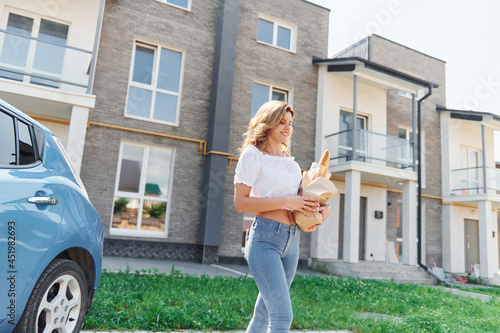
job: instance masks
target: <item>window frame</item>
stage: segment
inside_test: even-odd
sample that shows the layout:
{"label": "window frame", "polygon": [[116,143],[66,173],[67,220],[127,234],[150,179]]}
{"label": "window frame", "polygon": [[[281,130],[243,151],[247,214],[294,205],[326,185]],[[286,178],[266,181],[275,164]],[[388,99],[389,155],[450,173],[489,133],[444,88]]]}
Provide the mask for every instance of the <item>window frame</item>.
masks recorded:
{"label": "window frame", "polygon": [[[133,45],[130,65],[129,74],[125,104],[124,116],[128,118],[173,126],[179,127],[179,124],[181,103],[182,101],[182,96],[185,61],[186,52],[184,49],[159,43],[149,42],[143,39],[135,39]],[[176,93],[158,88],[158,81],[160,61],[160,52],[162,48],[172,51],[181,53],[182,58],[181,59],[179,79],[179,91]],[[146,84],[133,81],[135,59],[137,46],[150,49],[154,49],[153,70],[151,81],[151,85]],[[127,114],[130,90],[131,86],[136,88],[148,90],[152,92],[152,97],[151,101],[150,114],[149,118]],[[160,92],[165,94],[177,96],[177,100],[175,122],[171,122],[160,120],[153,118],[156,99],[156,92]]]}
{"label": "window frame", "polygon": [[274,91],[285,92],[286,94],[286,99],[288,99],[284,102],[291,106],[293,105],[293,89],[282,85],[278,85],[263,81],[259,80],[254,80],[252,83],[252,98],[250,114],[252,119],[254,115],[253,113],[252,115],[254,104],[253,106],[254,98],[254,84],[258,84],[269,87],[268,97],[268,101],[272,101],[272,95]]}
{"label": "window frame", "polygon": [[[348,155],[341,157],[338,156],[337,163],[351,162],[351,156],[353,148],[351,141],[351,146],[342,145],[339,143],[337,148],[338,150],[338,155],[340,155],[340,151],[344,150]],[[371,121],[370,116],[359,111],[357,113],[357,120],[360,120],[362,122],[363,128],[357,128],[357,130],[369,131],[369,125]],[[356,161],[360,161],[365,162],[367,153],[368,142],[363,142],[364,149],[360,149],[361,147],[356,150]],[[342,117],[342,113],[348,113],[352,118],[353,111],[346,108],[339,108],[339,133],[346,131],[352,131],[352,129],[341,130],[340,127],[341,122],[340,121]],[[362,142],[362,137],[360,132],[359,138],[357,135],[358,142]],[[350,135],[347,139],[350,140]]]}
{"label": "window frame", "polygon": [[[111,214],[109,230],[110,235],[117,236],[139,237],[156,238],[167,238],[168,234],[172,201],[173,183],[176,152],[176,148],[172,147],[139,143],[125,140],[121,140],[120,144],[116,175],[113,196],[113,203],[111,209]],[[167,203],[167,209],[165,215],[164,231],[141,230],[140,226],[142,223],[142,212],[144,201],[152,198],[144,194],[146,174],[150,155],[149,154],[151,148],[157,148],[167,150],[171,150],[172,154],[169,178],[169,192],[166,199],[153,197],[153,200]],[[139,193],[125,192],[118,190],[121,173],[121,168],[123,159],[123,149],[125,145],[144,148],[145,150],[142,160],[143,165],[140,176],[140,184]],[[123,197],[129,199],[139,199],[139,206],[137,214],[137,229],[129,229],[113,228],[114,203],[116,197]]]}
{"label": "window frame", "polygon": [[[293,53],[297,53],[297,25],[291,23],[262,13],[259,13],[257,22],[257,26],[256,41],[261,44],[274,47],[275,48]],[[258,39],[258,34],[259,20],[262,20],[268,21],[273,23],[273,29],[272,44],[267,43]],[[290,49],[283,48],[277,45],[278,37],[278,27],[281,27],[290,30]]]}
{"label": "window frame", "polygon": [[[14,80],[15,79],[0,78],[1,79],[12,80],[32,85],[40,85],[37,83],[32,83],[31,80],[32,76],[29,74],[51,77],[55,80],[60,80],[64,73],[64,61],[62,65],[62,74],[57,74],[41,70],[33,69],[34,64],[41,24],[41,19],[59,24],[68,26],[68,30],[66,40],[66,44],[60,46],[65,48],[68,46],[70,39],[72,28],[71,22],[65,21],[54,17],[41,15],[41,14],[21,10],[16,8],[6,7],[1,20],[0,28],[6,31],[10,13],[32,19],[33,19],[33,25],[29,37],[30,39],[28,47],[26,64],[23,68],[15,65],[10,65],[6,66],[27,73],[22,75],[22,81]],[[42,85],[50,88],[59,89],[60,87],[58,83],[53,84],[55,85]],[[50,81],[50,79],[42,79],[46,80]]]}
{"label": "window frame", "polygon": [[[482,149],[469,146],[461,144],[460,149],[461,169],[466,170],[466,175],[461,177],[460,176],[461,186],[465,181],[467,184],[467,188],[465,188],[468,194],[481,194],[482,190],[481,186],[482,180],[484,182],[481,172],[482,172],[483,163],[482,156]],[[471,153],[476,153],[476,164],[474,167],[471,159]],[[477,178],[473,174],[472,169],[477,169]],[[466,165],[463,165],[464,159],[464,151],[465,153]],[[477,187],[471,187],[471,183],[477,185]]]}
{"label": "window frame", "polygon": [[[421,168],[422,176],[422,188],[426,188],[426,158],[425,131],[422,131],[421,136],[421,156],[422,164]],[[401,125],[398,125],[398,133],[399,133],[400,128],[401,130],[406,130],[406,140],[408,140],[412,143],[413,129],[410,127],[405,126]],[[417,146],[416,146],[418,142],[415,142],[413,146],[412,146],[415,150]],[[418,169],[418,161],[415,161],[415,165],[416,165]],[[414,140],[418,140],[418,136],[416,135]],[[399,134],[398,135],[398,139],[399,138]],[[414,171],[417,172],[417,170]]]}
{"label": "window frame", "polygon": [[190,12],[191,10],[192,0],[187,0],[188,2],[187,7],[185,8],[181,6],[174,4],[170,3],[169,0],[154,0],[160,3],[164,4]]}

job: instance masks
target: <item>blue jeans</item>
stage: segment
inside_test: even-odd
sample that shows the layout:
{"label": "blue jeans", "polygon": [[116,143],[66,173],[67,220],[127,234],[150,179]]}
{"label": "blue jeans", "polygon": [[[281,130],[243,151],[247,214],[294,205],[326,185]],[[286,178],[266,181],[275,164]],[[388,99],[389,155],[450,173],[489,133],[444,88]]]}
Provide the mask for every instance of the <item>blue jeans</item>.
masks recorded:
{"label": "blue jeans", "polygon": [[256,217],[249,232],[245,250],[245,258],[248,263],[250,271],[259,289],[259,294],[255,306],[253,315],[246,332],[289,332],[293,317],[292,306],[289,291],[297,268],[299,253],[300,230],[298,226],[291,226],[266,218]]}

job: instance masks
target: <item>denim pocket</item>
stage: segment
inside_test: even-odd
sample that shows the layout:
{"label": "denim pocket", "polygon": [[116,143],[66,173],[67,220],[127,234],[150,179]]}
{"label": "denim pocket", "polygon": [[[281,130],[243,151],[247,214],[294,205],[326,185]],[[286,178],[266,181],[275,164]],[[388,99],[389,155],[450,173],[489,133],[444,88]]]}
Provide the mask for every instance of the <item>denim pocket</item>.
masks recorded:
{"label": "denim pocket", "polygon": [[278,231],[276,227],[267,225],[268,224],[256,223],[253,227],[252,229],[254,230],[255,236],[260,237],[271,236],[275,235]]}
{"label": "denim pocket", "polygon": [[253,237],[254,232],[253,229],[247,229],[245,239],[244,258],[244,259],[248,261],[248,256],[251,245],[251,240]]}

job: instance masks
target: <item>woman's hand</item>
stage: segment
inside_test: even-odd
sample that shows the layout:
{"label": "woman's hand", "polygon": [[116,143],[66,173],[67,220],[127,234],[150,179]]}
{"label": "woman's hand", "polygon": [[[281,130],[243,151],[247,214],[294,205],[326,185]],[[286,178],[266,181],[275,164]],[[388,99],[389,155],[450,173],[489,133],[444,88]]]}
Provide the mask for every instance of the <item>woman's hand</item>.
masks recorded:
{"label": "woman's hand", "polygon": [[322,222],[324,222],[329,215],[330,211],[330,206],[326,204],[325,204],[321,206],[320,205],[319,212],[321,213],[322,217]]}
{"label": "woman's hand", "polygon": [[[329,205],[326,204],[321,206],[320,205],[319,212],[322,216],[322,223],[325,221],[328,216],[330,212],[330,208]],[[308,228],[308,230],[312,230],[320,226],[322,224],[316,224]]]}
{"label": "woman's hand", "polygon": [[304,197],[300,195],[295,196],[287,197],[287,203],[285,208],[289,208],[295,210],[293,211],[298,211],[308,216],[312,216],[308,212],[316,212],[320,206],[317,199],[309,197]]}

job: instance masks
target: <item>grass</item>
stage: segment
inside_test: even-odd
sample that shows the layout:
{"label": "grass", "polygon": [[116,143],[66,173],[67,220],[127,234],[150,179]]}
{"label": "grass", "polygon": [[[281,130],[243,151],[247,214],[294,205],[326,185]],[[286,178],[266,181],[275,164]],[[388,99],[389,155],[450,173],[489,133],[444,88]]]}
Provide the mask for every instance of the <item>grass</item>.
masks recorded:
{"label": "grass", "polygon": [[[294,310],[293,330],[338,330],[345,329],[357,332],[498,332],[500,327],[500,302],[497,298],[487,302],[476,299],[452,294],[439,289],[407,284],[348,278],[341,279],[311,276],[296,276],[290,291]],[[155,271],[129,273],[125,272],[116,273],[104,272],[101,279],[101,284],[91,309],[84,322],[84,330],[135,330],[156,331],[187,330],[244,330],[252,315],[253,306],[258,292],[254,281],[249,278],[190,276],[173,270],[169,275]],[[398,320],[386,320],[362,316],[363,313],[375,313],[393,316]]]}
{"label": "grass", "polygon": [[458,287],[458,289],[465,291],[470,292],[487,295],[490,296],[500,298],[500,287],[498,286],[491,286],[489,287],[476,287],[470,288],[462,287]]}

